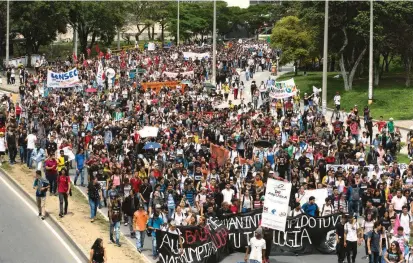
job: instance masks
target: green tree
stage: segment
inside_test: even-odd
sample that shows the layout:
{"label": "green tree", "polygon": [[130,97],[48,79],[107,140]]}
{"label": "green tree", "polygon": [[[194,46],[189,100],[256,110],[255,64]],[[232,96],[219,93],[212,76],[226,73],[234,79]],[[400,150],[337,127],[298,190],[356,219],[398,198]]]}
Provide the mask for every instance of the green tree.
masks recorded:
{"label": "green tree", "polygon": [[48,45],[56,39],[58,33],[65,33],[67,24],[66,20],[67,12],[68,14],[67,4],[59,1],[36,1],[32,2],[16,1],[10,2],[10,14],[12,22],[11,24],[13,32],[20,34],[24,37],[24,42],[26,53],[29,55],[35,53],[37,53],[41,45]]}
{"label": "green tree", "polygon": [[91,38],[89,48],[92,48],[96,42],[98,38],[107,45],[111,43],[115,36],[117,29],[121,29],[125,23],[126,13],[125,3],[119,2],[101,2],[84,1],[80,2],[71,2],[68,20],[71,26],[77,29],[81,52],[86,52],[89,35]]}
{"label": "green tree", "polygon": [[305,28],[303,24],[298,17],[292,16],[287,16],[278,21],[272,31],[271,38],[271,44],[274,48],[278,48],[282,50],[282,54],[280,62],[281,64],[285,64],[293,61],[296,66],[295,74],[297,75],[299,63],[305,59],[309,56],[309,48],[312,42],[311,33],[307,30]]}

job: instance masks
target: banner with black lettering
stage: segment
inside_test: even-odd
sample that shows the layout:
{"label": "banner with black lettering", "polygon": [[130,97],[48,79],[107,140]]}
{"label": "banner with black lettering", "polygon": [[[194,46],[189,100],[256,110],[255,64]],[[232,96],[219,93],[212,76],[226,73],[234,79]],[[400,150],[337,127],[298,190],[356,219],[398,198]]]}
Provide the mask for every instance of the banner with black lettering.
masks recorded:
{"label": "banner with black lettering", "polygon": [[230,254],[230,242],[228,242],[228,230],[222,223],[220,220],[209,220],[205,227],[201,227],[197,226],[193,227],[179,227],[180,235],[173,234],[162,231],[157,231],[157,240],[160,262],[165,263],[185,263],[189,262],[198,263],[217,263]]}
{"label": "banner with black lettering", "polygon": [[328,254],[335,253],[335,247],[336,243],[335,238],[335,227],[340,221],[341,215],[339,214],[332,215],[321,217],[314,217],[306,215],[302,215],[287,218],[286,231],[268,230],[272,233],[265,235],[267,242],[271,241],[271,255],[275,255],[284,251],[297,253],[301,254],[318,253]]}

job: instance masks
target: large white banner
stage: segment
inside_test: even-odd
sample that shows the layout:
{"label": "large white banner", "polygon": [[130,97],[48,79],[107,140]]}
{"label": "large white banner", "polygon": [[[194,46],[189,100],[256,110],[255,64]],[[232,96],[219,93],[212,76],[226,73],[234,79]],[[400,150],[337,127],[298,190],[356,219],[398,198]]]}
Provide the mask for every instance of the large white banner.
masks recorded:
{"label": "large white banner", "polygon": [[209,52],[202,53],[188,52],[183,52],[183,55],[185,59],[187,59],[192,58],[190,59],[195,60],[196,58],[201,59],[205,58],[209,58],[210,55]]}
{"label": "large white banner", "polygon": [[74,87],[75,86],[79,83],[80,83],[78,74],[78,70],[75,68],[67,72],[62,73],[58,73],[48,70],[47,75],[47,87],[60,88]]}
{"label": "large white banner", "polygon": [[328,190],[325,188],[321,189],[311,190],[305,190],[304,196],[301,197],[300,204],[301,206],[308,202],[310,197],[313,196],[315,197],[315,202],[321,210],[322,205],[325,204],[325,200],[328,196]]}
{"label": "large white banner", "polygon": [[274,86],[269,87],[269,96],[272,98],[278,99],[282,99],[294,96],[297,92],[297,89],[293,78],[285,81],[276,81]]}
{"label": "large white banner", "polygon": [[264,203],[263,207],[262,222],[262,226],[281,231],[285,231],[288,213],[290,196],[291,190],[291,183],[277,180],[269,178],[267,184]]}

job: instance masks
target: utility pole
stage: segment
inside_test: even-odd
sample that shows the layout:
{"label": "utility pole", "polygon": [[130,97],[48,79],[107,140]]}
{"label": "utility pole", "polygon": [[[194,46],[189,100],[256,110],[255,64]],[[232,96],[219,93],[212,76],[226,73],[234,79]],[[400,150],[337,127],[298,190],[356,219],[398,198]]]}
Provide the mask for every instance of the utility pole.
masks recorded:
{"label": "utility pole", "polygon": [[177,0],[177,46],[179,46],[180,42],[180,2],[181,1]]}
{"label": "utility pole", "polygon": [[117,28],[117,49],[120,50],[120,30],[121,29]]}
{"label": "utility pole", "polygon": [[213,17],[213,30],[212,34],[213,42],[213,52],[212,69],[212,78],[211,83],[215,85],[216,83],[216,0],[214,0],[213,7],[214,12]]}
{"label": "utility pole", "polygon": [[373,103],[373,24],[374,20],[373,15],[373,0],[370,0],[370,31],[369,50],[369,78],[368,97],[368,103],[369,105]]}
{"label": "utility pole", "polygon": [[324,37],[323,58],[323,69],[322,90],[322,111],[323,115],[326,115],[327,107],[327,76],[328,56],[328,21],[329,17],[328,13],[329,9],[328,0],[326,0],[325,3],[325,11],[324,32]]}
{"label": "utility pole", "polygon": [[77,58],[78,42],[78,38],[77,27],[75,24],[73,27],[73,34],[74,48],[73,52]]}
{"label": "utility pole", "polygon": [[6,59],[5,63],[6,69],[9,65],[9,45],[10,25],[10,13],[9,0],[7,0],[7,12],[6,25],[7,23],[6,30]]}

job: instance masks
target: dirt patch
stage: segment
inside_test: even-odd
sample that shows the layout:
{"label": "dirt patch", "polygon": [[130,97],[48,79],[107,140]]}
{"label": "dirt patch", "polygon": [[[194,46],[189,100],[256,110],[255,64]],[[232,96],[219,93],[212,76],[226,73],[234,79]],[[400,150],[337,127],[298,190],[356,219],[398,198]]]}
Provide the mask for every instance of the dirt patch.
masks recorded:
{"label": "dirt patch", "polygon": [[[90,223],[90,210],[86,199],[77,189],[73,188],[71,197],[69,197],[69,204],[68,213],[63,219],[59,218],[59,202],[58,197],[48,195],[46,199],[46,211],[58,219],[59,223],[68,231],[78,245],[89,255],[89,249],[97,237],[103,238],[108,256],[108,263],[115,262],[129,263],[136,262],[148,262],[144,256],[135,251],[136,248],[127,243],[125,239],[121,237],[122,248],[108,243],[109,239],[109,223],[102,217],[98,215],[94,223]],[[11,176],[22,186],[24,190],[34,197],[34,191],[32,187],[34,176],[34,170],[29,170],[18,164],[13,166],[1,167]]]}

